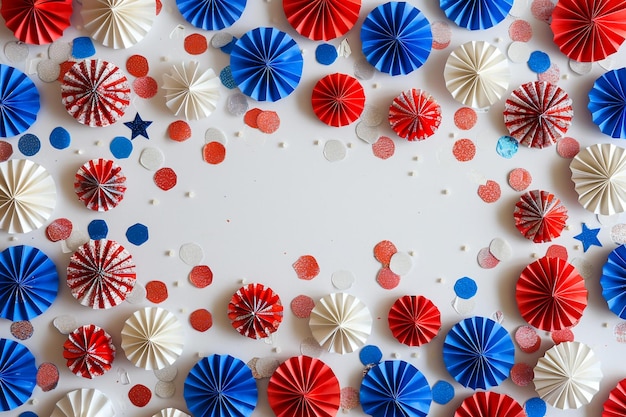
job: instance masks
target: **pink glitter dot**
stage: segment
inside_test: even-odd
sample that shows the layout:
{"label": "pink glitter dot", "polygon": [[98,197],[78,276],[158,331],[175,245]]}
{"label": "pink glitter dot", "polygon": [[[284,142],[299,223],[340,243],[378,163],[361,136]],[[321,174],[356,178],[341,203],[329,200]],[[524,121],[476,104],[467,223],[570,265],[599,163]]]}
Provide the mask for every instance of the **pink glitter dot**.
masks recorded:
{"label": "pink glitter dot", "polygon": [[394,155],[395,149],[395,145],[392,139],[386,136],[382,136],[372,145],[372,149],[375,156],[379,158],[384,160],[389,158]]}
{"label": "pink glitter dot", "polygon": [[440,21],[431,23],[431,29],[433,41],[432,47],[437,50],[441,50],[446,48],[450,44],[451,40],[452,32],[450,27],[447,22]]}
{"label": "pink glitter dot", "polygon": [[528,353],[533,353],[537,351],[540,347],[541,341],[534,328],[530,326],[520,326],[515,333],[515,340],[518,345],[523,352]]}
{"label": "pink glitter dot", "polygon": [[550,257],[563,259],[563,260],[567,261],[568,257],[568,253],[566,248],[564,246],[558,245],[551,245],[548,249],[546,253],[546,257]]}
{"label": "pink glitter dot", "polygon": [[548,70],[544,72],[537,75],[538,81],[543,82],[548,82],[552,84],[557,84],[560,79],[560,70],[557,64],[552,63]]}
{"label": "pink glitter dot", "polygon": [[516,168],[509,173],[508,181],[510,186],[516,191],[523,191],[527,189],[530,185],[532,181],[532,177],[530,173],[526,169],[522,168]]}
{"label": "pink glitter dot", "polygon": [[530,384],[534,377],[534,373],[533,368],[529,365],[525,363],[515,363],[511,369],[510,374],[511,380],[518,386],[526,386]]}
{"label": "pink glitter dot", "polygon": [[552,13],[554,9],[555,5],[552,1],[548,0],[534,0],[531,5],[531,12],[534,17],[539,20],[549,23],[551,19]]}
{"label": "pink glitter dot", "polygon": [[299,318],[309,318],[312,310],[314,308],[315,304],[314,300],[310,297],[305,295],[297,295],[291,302],[290,306],[295,316]]}
{"label": "pink glitter dot", "polygon": [[567,159],[571,159],[575,157],[579,153],[580,149],[580,144],[576,139],[569,137],[564,137],[557,142],[557,146],[556,148],[558,155],[562,157]]}
{"label": "pink glitter dot", "polygon": [[385,289],[390,290],[398,286],[400,281],[400,276],[391,271],[388,267],[384,267],[379,270],[376,280],[381,287]]}
{"label": "pink glitter dot", "polygon": [[514,41],[523,42],[528,42],[532,37],[532,28],[529,22],[520,19],[514,21],[509,28],[509,34],[510,38]]}
{"label": "pink glitter dot", "polygon": [[342,409],[349,410],[356,408],[359,404],[359,392],[355,388],[351,387],[343,387],[340,392],[340,406]]}
{"label": "pink glitter dot", "polygon": [[498,265],[500,261],[496,258],[491,253],[488,247],[486,247],[481,249],[478,253],[477,257],[477,261],[480,267],[484,269],[491,269]]}
{"label": "pink glitter dot", "polygon": [[500,185],[496,182],[492,180],[488,180],[485,185],[480,185],[477,192],[479,196],[484,202],[489,203],[493,203],[499,200],[501,196],[501,190]]}
{"label": "pink glitter dot", "polygon": [[559,344],[563,342],[570,342],[574,341],[574,334],[571,329],[564,329],[562,330],[557,330],[552,332],[551,334],[552,340],[553,340],[555,344]]}

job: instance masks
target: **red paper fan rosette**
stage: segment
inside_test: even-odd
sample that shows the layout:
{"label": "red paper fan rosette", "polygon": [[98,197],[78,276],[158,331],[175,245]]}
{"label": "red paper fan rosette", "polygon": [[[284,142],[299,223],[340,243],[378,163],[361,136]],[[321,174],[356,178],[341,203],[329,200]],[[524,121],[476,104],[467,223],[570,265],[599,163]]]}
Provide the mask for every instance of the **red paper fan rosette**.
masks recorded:
{"label": "red paper fan rosette", "polygon": [[277,330],[283,318],[283,307],[279,297],[272,289],[257,283],[252,283],[239,289],[232,297],[228,306],[228,316],[231,321],[232,326],[241,334],[250,338],[257,339],[266,338]]}
{"label": "red paper fan rosette", "polygon": [[486,392],[480,391],[465,399],[457,409],[453,417],[527,417],[521,405],[510,396],[490,391]]}
{"label": "red paper fan rosette", "polygon": [[359,81],[355,78],[345,74],[335,73],[326,76],[319,80],[313,89],[311,100],[314,112],[321,121],[328,125],[336,127],[344,126],[352,123],[358,119],[363,111],[365,103],[365,93]]}
{"label": "red paper fan rosette", "polygon": [[91,378],[102,375],[106,372],[110,370],[116,353],[115,346],[113,345],[111,336],[101,328],[94,324],[82,326],[70,333],[63,345],[63,356],[66,360],[67,366],[74,374],[86,378]]}
{"label": "red paper fan rosette", "polygon": [[563,330],[576,325],[582,316],[583,312],[587,305],[587,299],[588,293],[583,278],[573,266],[561,258],[542,257],[530,264],[522,271],[516,285],[516,299],[518,308],[523,318],[531,325],[539,329],[547,331]]}
{"label": "red paper fan rosette", "polygon": [[420,346],[429,342],[437,335],[441,327],[440,311],[428,298],[421,296],[413,296],[405,295],[396,300],[389,311],[388,318],[389,327],[393,335],[399,342],[409,346]]}
{"label": "red paper fan rosette", "polygon": [[313,40],[322,40],[326,41],[334,39],[347,33],[355,24],[358,19],[361,6],[361,0],[283,0],[283,9],[286,17],[290,25],[300,34]]}
{"label": "red paper fan rosette", "polygon": [[126,190],[126,179],[120,167],[112,161],[100,158],[91,160],[84,164],[78,171],[75,176],[74,189],[79,199],[90,209],[96,211],[107,211],[112,208],[116,207],[123,198]]}
{"label": "red paper fan rosette", "polygon": [[277,417],[336,417],[340,404],[340,386],[338,380],[330,367],[320,360],[306,356],[297,356],[288,359],[277,368],[270,378],[267,389],[268,401],[270,406]]}
{"label": "red paper fan rosette", "polygon": [[509,98],[505,101],[504,120],[505,124],[511,135],[522,144],[530,147],[541,148],[554,144],[560,138],[565,135],[571,124],[573,115],[572,101],[564,90],[557,86],[549,83],[536,81],[527,83],[514,90]]}
{"label": "red paper fan rosette", "polygon": [[556,196],[546,191],[540,190],[531,190],[522,195],[516,205],[513,213],[516,227],[524,237],[537,243],[545,242],[549,242],[558,237],[566,225],[566,221],[568,218],[567,209]]}
{"label": "red paper fan rosette", "polygon": [[63,35],[63,31],[70,25],[70,18],[72,14],[72,0],[32,0],[28,1],[20,0],[3,0],[0,11],[6,23],[6,27],[11,30],[19,41],[29,44],[48,44],[59,38]]}
{"label": "red paper fan rosette", "polygon": [[111,240],[104,239],[100,240],[92,240],[84,244],[71,256],[67,271],[67,283],[73,296],[83,305],[98,309],[106,309],[117,305],[124,301],[134,287],[136,280],[135,265],[129,252],[120,244]]}
{"label": "red paper fan rosette", "polygon": [[610,391],[608,399],[604,402],[603,407],[603,411],[601,417],[622,417],[626,416],[626,379],[622,379],[622,380],[618,382],[616,386]]}
{"label": "red paper fan rosette", "polygon": [[68,112],[72,116],[80,123],[93,127],[103,127],[114,123],[122,117],[130,103],[130,85],[126,77],[116,65],[100,59],[85,59],[74,64],[64,75],[61,86],[62,102]]}
{"label": "red paper fan rosette", "polygon": [[439,105],[434,98],[424,91],[419,89],[412,89],[403,92],[394,99],[389,109],[389,123],[397,135],[410,141],[423,140],[433,135],[438,128],[441,122],[441,110]]}

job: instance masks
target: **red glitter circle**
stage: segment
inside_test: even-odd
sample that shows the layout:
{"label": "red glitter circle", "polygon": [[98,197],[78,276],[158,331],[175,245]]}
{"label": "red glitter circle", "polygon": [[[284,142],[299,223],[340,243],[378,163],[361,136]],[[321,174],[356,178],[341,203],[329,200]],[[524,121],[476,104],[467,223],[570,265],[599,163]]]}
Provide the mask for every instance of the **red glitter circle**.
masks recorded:
{"label": "red glitter circle", "polygon": [[395,149],[395,145],[392,139],[386,136],[380,136],[376,142],[372,144],[372,149],[375,156],[379,158],[384,160],[389,158],[394,155]]}
{"label": "red glitter circle", "polygon": [[532,181],[532,177],[530,173],[526,169],[522,168],[516,168],[509,173],[508,180],[510,187],[516,191],[523,191],[527,189],[530,185]]}
{"label": "red glitter circle", "polygon": [[514,41],[521,42],[528,42],[532,37],[532,27],[529,22],[519,19],[513,22],[509,27],[509,34],[510,38]]}
{"label": "red glitter circle", "polygon": [[501,196],[501,192],[500,185],[496,182],[492,180],[487,180],[486,184],[478,186],[478,195],[484,202],[489,203],[493,203],[499,200]]}
{"label": "red glitter circle", "polygon": [[553,257],[562,259],[567,262],[568,257],[568,253],[566,248],[564,246],[558,245],[551,245],[546,252],[546,257]]}
{"label": "red glitter circle", "polygon": [[543,82],[548,82],[552,84],[557,84],[560,79],[560,70],[557,64],[553,62],[547,70],[541,73],[537,74],[538,81]]}
{"label": "red glitter circle", "polygon": [[517,363],[513,365],[510,371],[510,376],[512,381],[518,386],[524,387],[530,384],[534,378],[534,372],[533,367],[525,363]]}
{"label": "red glitter circle", "polygon": [[187,122],[183,120],[178,120],[171,123],[168,128],[168,134],[171,139],[178,142],[182,142],[190,138],[192,134],[191,126]]}
{"label": "red glitter circle", "polygon": [[352,387],[345,387],[340,389],[340,407],[345,410],[350,410],[356,408],[360,404],[359,397],[359,391]]}
{"label": "red glitter circle", "polygon": [[574,334],[571,329],[561,329],[563,330],[558,330],[551,332],[551,337],[555,344],[559,344],[565,342],[573,342],[575,339]]}
{"label": "red glitter circle", "polygon": [[149,282],[145,285],[146,293],[146,298],[153,303],[157,304],[165,301],[168,297],[168,290],[166,284],[161,281],[155,280]]}
{"label": "red glitter circle", "polygon": [[189,275],[189,279],[194,286],[198,288],[204,288],[211,284],[213,279],[213,274],[210,268],[206,265],[198,265],[193,267]]}
{"label": "red glitter circle", "polygon": [[477,255],[477,261],[480,267],[486,269],[491,269],[498,265],[500,261],[491,253],[488,247],[486,247],[481,249]]}
{"label": "red glitter circle", "polygon": [[132,82],[132,87],[135,93],[141,98],[145,99],[149,99],[153,97],[157,94],[158,90],[158,85],[157,81],[153,78],[149,76],[137,78]]}
{"label": "red glitter circle", "polygon": [[208,45],[206,37],[197,33],[195,33],[188,36],[184,39],[184,48],[186,52],[192,55],[199,55],[207,51]]}
{"label": "red glitter circle", "polygon": [[214,141],[208,143],[204,145],[203,150],[203,157],[204,161],[210,164],[215,165],[219,164],[225,160],[226,153],[226,149],[224,145],[219,142]]}
{"label": "red glitter circle", "polygon": [[469,107],[462,107],[457,110],[454,115],[454,122],[456,127],[462,130],[468,130],[474,127],[477,121],[477,114],[475,110]]}
{"label": "red glitter circle", "polygon": [[244,123],[250,127],[253,128],[257,129],[258,127],[257,119],[262,110],[258,108],[254,108],[247,111],[244,116]]}
{"label": "red glitter circle", "polygon": [[0,141],[0,162],[2,162],[6,161],[10,158],[13,153],[13,149],[12,145],[8,142],[4,141]]}
{"label": "red glitter circle", "polygon": [[379,285],[383,288],[389,290],[395,288],[399,285],[400,281],[400,276],[394,273],[391,269],[387,267],[382,267],[379,271],[376,279]]}
{"label": "red glitter circle", "polygon": [[68,239],[73,229],[73,224],[69,219],[65,218],[60,218],[55,220],[48,225],[46,229],[46,235],[50,241],[55,242],[62,240]]}
{"label": "red glitter circle", "polygon": [[208,310],[204,309],[197,309],[190,314],[189,319],[190,324],[195,331],[204,332],[211,328],[213,323],[211,314]]}
{"label": "red glitter circle", "polygon": [[261,111],[258,115],[256,121],[258,128],[261,132],[269,134],[273,133],[277,131],[280,125],[280,119],[278,114],[274,111]]}
{"label": "red glitter circle", "polygon": [[296,317],[301,318],[309,318],[312,310],[315,305],[315,301],[311,297],[304,295],[298,295],[291,301],[290,306],[292,311]]}
{"label": "red glitter circle", "polygon": [[153,178],[155,183],[157,187],[165,191],[172,189],[176,185],[177,181],[177,176],[173,169],[165,167],[156,171]]}
{"label": "red glitter circle", "polygon": [[131,55],[127,60],[126,64],[126,68],[129,74],[135,77],[144,77],[148,74],[149,70],[149,64],[147,58],[141,55]]}
{"label": "red glitter circle", "polygon": [[392,242],[387,240],[383,240],[375,245],[374,250],[374,255],[375,259],[381,263],[383,267],[388,267],[392,256],[398,252],[397,248]]}
{"label": "red glitter circle", "polygon": [[548,23],[550,22],[555,5],[551,0],[533,0],[531,7],[531,12],[533,16],[537,19]]}
{"label": "red glitter circle", "polygon": [[294,262],[292,266],[297,275],[299,279],[306,280],[310,280],[316,277],[320,273],[320,268],[314,256],[310,255],[303,255]]}
{"label": "red glitter circle", "polygon": [[33,334],[34,329],[32,323],[26,320],[21,321],[16,321],[11,323],[10,328],[11,333],[16,339],[21,340],[25,340],[30,338]]}
{"label": "red glitter circle", "polygon": [[140,384],[136,384],[130,389],[128,393],[128,397],[132,404],[138,407],[143,407],[147,405],[151,399],[152,393],[150,389],[144,385]]}
{"label": "red glitter circle", "polygon": [[57,387],[59,379],[59,372],[57,367],[55,364],[48,362],[43,362],[39,367],[37,371],[36,380],[37,386],[39,386],[43,392],[47,392]]}
{"label": "red glitter circle", "polygon": [[575,157],[579,153],[580,149],[580,144],[576,139],[569,137],[564,137],[557,142],[557,151],[558,155],[562,157],[567,159],[571,159]]}
{"label": "red glitter circle", "polygon": [[520,326],[516,331],[514,336],[515,340],[522,351],[526,353],[532,353],[536,352],[539,348],[541,344],[541,339],[537,334],[535,329],[531,326]]}
{"label": "red glitter circle", "polygon": [[458,140],[454,143],[452,151],[455,158],[460,162],[465,162],[469,161],[473,159],[476,153],[476,147],[472,140],[464,138]]}

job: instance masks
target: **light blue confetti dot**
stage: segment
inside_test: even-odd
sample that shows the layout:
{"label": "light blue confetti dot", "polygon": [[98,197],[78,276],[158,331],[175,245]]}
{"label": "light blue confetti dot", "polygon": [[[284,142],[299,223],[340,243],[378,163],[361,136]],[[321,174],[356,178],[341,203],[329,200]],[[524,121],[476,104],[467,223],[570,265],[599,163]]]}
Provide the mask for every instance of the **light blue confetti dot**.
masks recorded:
{"label": "light blue confetti dot", "polygon": [[221,70],[220,75],[220,79],[223,85],[229,89],[233,89],[237,87],[237,85],[232,75],[231,68],[230,66],[226,66],[225,68]]}
{"label": "light blue confetti dot", "polygon": [[64,149],[70,146],[71,141],[71,137],[69,132],[64,128],[59,126],[54,128],[50,134],[49,140],[52,147],[59,150]]}
{"label": "light blue confetti dot", "polygon": [[530,54],[529,59],[527,63],[530,69],[534,72],[539,74],[547,71],[550,67],[551,63],[549,55],[544,52],[540,51],[535,51]]}
{"label": "light blue confetti dot", "polygon": [[544,417],[547,411],[547,407],[545,401],[538,397],[534,397],[525,402],[524,406],[526,413],[527,417]]}
{"label": "light blue confetti dot", "polygon": [[18,148],[21,153],[26,156],[32,156],[38,153],[41,148],[41,144],[39,138],[32,134],[26,134],[19,138],[18,144]]}
{"label": "light blue confetti dot", "polygon": [[478,287],[475,281],[468,277],[464,277],[457,280],[454,286],[455,293],[459,298],[464,299],[469,299],[473,297],[477,293]]}
{"label": "light blue confetti dot", "polygon": [[382,358],[382,352],[377,346],[371,345],[366,345],[360,350],[359,354],[359,358],[362,364],[365,366],[373,364],[379,364]]}
{"label": "light blue confetti dot", "polygon": [[333,45],[327,44],[320,44],[316,49],[315,55],[318,62],[323,65],[330,65],[335,62],[338,56],[337,50]]}
{"label": "light blue confetti dot", "polygon": [[100,219],[95,219],[97,220],[92,220],[89,224],[87,229],[90,239],[97,240],[106,239],[108,232],[108,226],[105,221]]}
{"label": "light blue confetti dot", "polygon": [[230,54],[235,44],[238,39],[237,37],[233,36],[232,40],[227,44],[221,47],[220,50],[225,53],[228,54]]}
{"label": "light blue confetti dot", "polygon": [[78,37],[73,40],[72,51],[72,57],[79,59],[87,58],[93,56],[96,52],[94,45],[92,41],[89,37]]}
{"label": "light blue confetti dot", "polygon": [[509,159],[513,157],[517,153],[519,145],[518,141],[514,138],[510,136],[503,136],[498,139],[496,147],[496,152],[502,157]]}
{"label": "light blue confetti dot", "polygon": [[434,402],[438,404],[445,405],[453,399],[454,395],[454,387],[448,381],[441,380],[433,385],[432,390],[432,398]]}
{"label": "light blue confetti dot", "polygon": [[132,141],[125,137],[119,136],[113,139],[110,144],[110,150],[114,157],[120,159],[128,158],[131,154],[133,149]]}
{"label": "light blue confetti dot", "polygon": [[136,223],[128,228],[126,232],[126,236],[129,242],[137,246],[139,246],[148,241],[149,238],[148,227],[140,223]]}

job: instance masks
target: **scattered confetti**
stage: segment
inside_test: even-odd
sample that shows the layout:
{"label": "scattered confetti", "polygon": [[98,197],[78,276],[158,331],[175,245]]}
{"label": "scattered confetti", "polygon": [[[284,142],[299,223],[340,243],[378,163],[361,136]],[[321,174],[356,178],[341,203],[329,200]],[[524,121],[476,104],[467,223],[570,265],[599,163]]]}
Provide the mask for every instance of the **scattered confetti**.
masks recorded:
{"label": "scattered confetti", "polygon": [[263,111],[258,108],[254,108],[247,111],[244,116],[244,123],[250,127],[256,129],[258,128],[257,118]]}
{"label": "scattered confetti", "polygon": [[40,80],[44,82],[49,83],[53,82],[57,80],[61,72],[61,68],[59,64],[49,59],[45,59],[38,62],[37,68],[37,74]]}
{"label": "scattered confetti", "polygon": [[377,283],[383,288],[387,290],[390,290],[398,286],[400,282],[400,276],[396,274],[387,267],[382,267],[378,272],[376,279]]}
{"label": "scattered confetti", "polygon": [[361,121],[355,125],[355,131],[358,138],[369,144],[374,144],[378,140],[379,136],[379,130],[377,126],[370,126],[363,121]]}
{"label": "scattered confetti", "polygon": [[579,62],[571,59],[568,61],[569,67],[574,73],[575,73],[579,75],[584,75],[590,73],[592,69],[592,63],[590,62]]}
{"label": "scattered confetti", "polygon": [[525,325],[527,326],[520,326],[516,331],[514,337],[516,342],[522,351],[526,353],[533,353],[539,350],[541,344],[541,340],[537,334],[535,328]]}
{"label": "scattered confetti", "polygon": [[552,332],[551,333],[551,337],[555,344],[559,344],[565,342],[573,342],[575,338],[574,339],[574,334],[572,330],[570,329],[565,329],[561,330],[556,330]]}
{"label": "scattered confetti", "polygon": [[298,295],[291,301],[290,306],[292,311],[296,317],[301,318],[309,318],[311,312],[315,305],[315,301],[311,297],[304,295]]}
{"label": "scattered confetti", "polygon": [[386,113],[379,108],[375,106],[366,104],[361,114],[360,119],[366,126],[373,127],[379,126],[387,117]]}
{"label": "scattered confetti", "polygon": [[208,43],[206,37],[201,34],[195,33],[185,37],[183,45],[186,52],[192,55],[200,55],[204,53],[208,50]]}
{"label": "scattered confetti", "polygon": [[357,79],[362,80],[369,80],[373,78],[375,73],[375,68],[364,58],[354,63],[354,74]]}
{"label": "scattered confetti", "polygon": [[457,110],[454,115],[454,123],[456,127],[462,130],[470,130],[476,125],[477,121],[477,114],[475,110],[469,107],[462,107]]}
{"label": "scattered confetti", "polygon": [[539,397],[533,397],[526,401],[524,405],[524,409],[527,417],[545,417],[547,410],[547,406],[545,401]]}
{"label": "scattered confetti", "polygon": [[386,136],[380,136],[376,142],[372,144],[373,154],[377,157],[384,160],[389,158],[394,155],[395,149],[395,145],[392,139]]}
{"label": "scattered confetti", "polygon": [[160,381],[166,382],[170,382],[174,380],[178,374],[178,368],[174,365],[170,365],[161,369],[157,369],[153,370],[155,377]]}
{"label": "scattered confetti", "polygon": [[222,163],[225,159],[226,155],[226,150],[225,146],[221,143],[216,141],[211,142],[207,143],[203,146],[203,157],[204,161],[210,164],[215,165]]}
{"label": "scattered confetti", "polygon": [[480,249],[477,255],[477,261],[480,267],[486,269],[491,269],[497,266],[500,261],[495,257],[491,253],[488,247]]}
{"label": "scattered confetti", "polygon": [[90,239],[95,240],[106,239],[108,232],[108,226],[105,220],[100,219],[96,219],[91,221],[88,225],[87,229]]}
{"label": "scattered confetti", "polygon": [[190,138],[192,134],[191,127],[186,121],[182,120],[178,120],[171,123],[168,127],[168,134],[170,139],[178,142],[182,142]]}
{"label": "scattered confetti", "polygon": [[355,283],[356,279],[353,273],[349,271],[345,270],[340,270],[334,272],[331,277],[331,282],[334,287],[339,290],[344,290],[348,289]]}
{"label": "scattered confetti", "polygon": [[335,162],[343,160],[346,156],[347,151],[345,146],[343,142],[338,140],[332,139],[325,142],[323,153],[325,158],[330,162]]}
{"label": "scattered confetti", "polygon": [[10,328],[11,333],[16,339],[21,340],[26,340],[32,337],[34,330],[33,326],[31,322],[27,320],[21,320],[19,321],[15,321],[11,323]]}
{"label": "scattered confetti", "polygon": [[213,127],[209,128],[205,131],[205,143],[218,142],[225,146],[227,143],[227,138],[224,132],[220,129]]}
{"label": "scattered confetti", "polygon": [[544,72],[538,74],[537,77],[538,81],[543,82],[548,82],[552,84],[557,84],[561,78],[560,69],[556,63],[552,62],[549,68]]}
{"label": "scattered confetti", "polygon": [[515,385],[524,387],[530,385],[534,377],[534,372],[532,367],[528,364],[519,362],[519,363],[514,364],[510,371],[510,375],[511,379]]}
{"label": "scattered confetti", "polygon": [[474,280],[468,277],[464,277],[457,280],[454,285],[454,291],[456,295],[460,298],[465,299],[469,299],[475,296],[478,290],[478,286]]}
{"label": "scattered confetti", "polygon": [[199,332],[204,332],[208,330],[212,327],[213,323],[212,315],[208,310],[204,309],[197,309],[192,312],[189,317],[189,322],[193,329]]}
{"label": "scattered confetti", "polygon": [[579,153],[580,149],[580,144],[576,139],[569,137],[564,137],[557,142],[556,148],[558,155],[562,157],[567,159],[571,159],[575,157]]}
{"label": "scattered confetti", "polygon": [[449,46],[451,41],[452,33],[451,29],[448,23],[443,21],[436,21],[431,24],[431,30],[433,41],[432,45],[433,49],[439,50],[443,50]]}
{"label": "scattered confetti", "polygon": [[127,158],[131,155],[133,148],[132,142],[125,137],[119,136],[113,139],[110,144],[109,148],[113,156],[118,159],[123,159]]}
{"label": "scattered confetti", "polygon": [[299,279],[306,280],[311,280],[317,276],[320,272],[320,268],[317,261],[315,257],[311,255],[303,255],[296,260],[292,265],[293,268],[297,275]]}
{"label": "scattered confetti", "polygon": [[18,142],[18,148],[21,153],[26,156],[33,156],[37,154],[41,148],[41,144],[39,138],[32,134],[26,134],[21,136]]}
{"label": "scattered confetti", "polygon": [[157,170],[154,175],[154,181],[158,188],[163,189],[161,190],[167,191],[171,189],[176,185],[177,181],[177,176],[174,170],[170,168],[165,167]]}
{"label": "scattered confetti", "polygon": [[368,366],[377,364],[381,361],[383,356],[382,352],[378,346],[371,345],[363,346],[359,352],[359,358],[361,362],[364,366]]}
{"label": "scattered confetti", "polygon": [[172,398],[176,391],[176,386],[174,382],[158,381],[155,386],[155,393],[158,397],[163,399]]}
{"label": "scattered confetti", "polygon": [[46,236],[50,241],[55,242],[68,239],[72,231],[73,227],[72,223],[69,219],[65,218],[58,218],[53,221],[47,226],[46,231]]}
{"label": "scattered confetti", "polygon": [[555,6],[551,0],[533,0],[531,4],[531,12],[534,17],[539,20],[544,22],[549,23]]}
{"label": "scattered confetti", "polygon": [[373,251],[375,259],[381,263],[383,267],[388,267],[390,262],[393,255],[398,252],[396,246],[392,242],[387,240],[383,240],[376,244]]}
{"label": "scattered confetti", "polygon": [[317,46],[315,51],[315,55],[317,62],[323,65],[330,65],[334,63],[338,56],[337,50],[334,46],[330,44],[322,43]]}
{"label": "scattered confetti", "polygon": [[270,357],[263,357],[257,359],[255,366],[256,371],[260,379],[261,378],[267,378],[271,377],[280,364],[280,363],[276,358]]}
{"label": "scattered confetti", "polygon": [[472,140],[464,138],[456,141],[453,146],[452,152],[457,161],[461,162],[465,162],[469,161],[473,159],[476,153],[476,147]]}
{"label": "scattered confetti", "polygon": [[156,280],[147,282],[145,286],[147,300],[153,303],[158,304],[164,301],[168,298],[168,290],[166,285],[164,282]]}
{"label": "scattered confetti", "polygon": [[195,265],[192,269],[189,275],[189,280],[195,287],[200,288],[204,288],[208,286],[212,283],[213,277],[213,273],[209,266],[205,265]]}
{"label": "scattered confetti", "polygon": [[538,73],[542,73],[546,71],[550,68],[551,62],[548,54],[544,52],[540,51],[535,51],[531,53],[529,58],[527,62],[529,67],[533,72]]}
{"label": "scattered confetti", "polygon": [[131,55],[126,62],[126,68],[129,74],[135,77],[144,77],[148,75],[149,69],[149,64],[147,58],[141,55]]}
{"label": "scattered confetti", "polygon": [[395,275],[403,276],[408,274],[412,268],[413,264],[413,259],[408,253],[404,252],[395,252],[391,257],[389,263],[389,268]]}
{"label": "scattered confetti", "polygon": [[435,403],[439,404],[444,405],[450,402],[454,397],[454,389],[453,385],[446,381],[440,380],[433,385],[432,390],[432,398]]}
{"label": "scattered confetti", "polygon": [[558,245],[552,245],[547,249],[545,257],[550,257],[559,258],[565,261],[567,261],[568,257],[568,253],[566,248],[564,246]]}
{"label": "scattered confetti", "polygon": [[132,83],[133,90],[140,98],[147,99],[153,98],[158,92],[158,85],[157,81],[153,78],[148,76],[136,78]]}
{"label": "scattered confetti", "polygon": [[130,389],[128,393],[128,397],[132,404],[138,407],[144,407],[149,403],[152,396],[152,393],[150,389],[144,385],[140,384],[136,384]]}
{"label": "scattered confetti", "polygon": [[530,57],[531,51],[530,47],[526,43],[522,42],[512,42],[509,46],[507,50],[507,55],[510,60],[514,63],[518,63],[527,62]]}
{"label": "scattered confetti", "polygon": [[532,177],[530,173],[526,169],[522,168],[515,168],[509,173],[508,180],[509,186],[516,191],[520,192],[526,190],[530,185],[532,181]]}
{"label": "scattered confetti", "polygon": [[227,101],[227,109],[229,113],[235,116],[240,116],[245,115],[248,109],[249,104],[248,103],[248,98],[245,94],[238,92],[240,93],[234,93],[229,95]]}
{"label": "scattered confetti", "polygon": [[519,143],[516,139],[510,136],[501,136],[498,140],[496,146],[496,152],[502,157],[508,159],[512,158],[518,151]]}
{"label": "scattered confetti", "polygon": [[4,49],[4,53],[8,60],[13,63],[17,63],[25,61],[27,58],[29,53],[29,49],[28,45],[22,42],[17,42],[13,41],[6,43]]}
{"label": "scattered confetti", "polygon": [[531,40],[532,36],[532,27],[529,22],[525,21],[526,20],[516,19],[509,27],[509,35],[512,41],[527,42]]}
{"label": "scattered confetti", "polygon": [[600,228],[594,229],[589,229],[585,223],[582,223],[582,232],[574,237],[574,239],[579,240],[583,245],[583,251],[585,252],[592,246],[596,246],[603,247],[597,236],[600,231]]}
{"label": "scattered confetti", "polygon": [[457,313],[462,316],[468,316],[474,311],[476,304],[475,298],[467,299],[463,299],[455,296],[452,302],[452,306]]}
{"label": "scattered confetti", "polygon": [[147,242],[149,238],[149,234],[148,227],[140,223],[136,223],[128,228],[125,234],[128,241],[135,246],[139,246]]}
{"label": "scattered confetti", "polygon": [[354,409],[360,405],[359,396],[359,391],[352,387],[345,387],[340,389],[340,407],[344,410],[350,410]]}
{"label": "scattered confetti", "polygon": [[75,330],[78,326],[75,317],[70,315],[62,315],[56,317],[53,321],[53,326],[62,334],[68,334]]}
{"label": "scattered confetti", "polygon": [[39,386],[43,392],[47,392],[52,390],[56,388],[58,384],[59,380],[59,371],[56,365],[52,363],[48,362],[44,362],[38,367],[36,379],[37,386]]}
{"label": "scattered confetti", "polygon": [[179,256],[182,262],[192,267],[200,264],[204,257],[204,253],[202,249],[198,244],[194,243],[187,243],[180,246],[179,252]]}
{"label": "scattered confetti", "polygon": [[92,41],[89,37],[78,37],[73,40],[72,45],[72,56],[77,59],[81,59],[88,58],[94,55],[96,51]]}
{"label": "scattered confetti", "polygon": [[258,115],[256,121],[257,126],[260,131],[264,133],[269,134],[276,132],[280,126],[280,119],[278,115],[275,111],[261,111]]}
{"label": "scattered confetti", "polygon": [[149,170],[154,171],[158,170],[163,164],[165,159],[163,153],[160,149],[156,148],[149,148],[144,149],[141,153],[139,160],[140,164],[145,168]]}
{"label": "scattered confetti", "polygon": [[500,199],[501,193],[500,185],[496,182],[492,180],[488,180],[485,185],[480,185],[477,192],[479,197],[486,203],[494,203]]}

